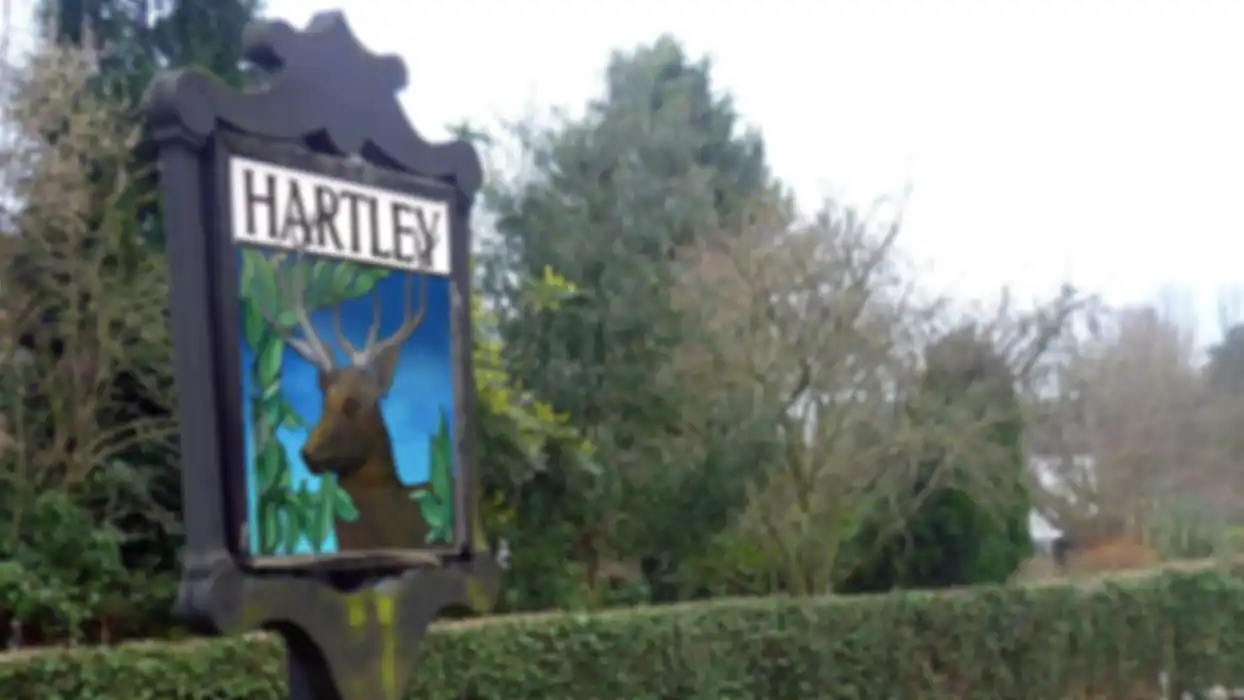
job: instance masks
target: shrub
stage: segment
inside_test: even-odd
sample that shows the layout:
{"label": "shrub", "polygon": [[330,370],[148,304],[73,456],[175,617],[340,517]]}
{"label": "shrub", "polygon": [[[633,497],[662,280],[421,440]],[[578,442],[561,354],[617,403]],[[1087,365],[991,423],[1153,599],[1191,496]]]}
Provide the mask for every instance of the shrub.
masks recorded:
{"label": "shrub", "polygon": [[[435,628],[429,635],[408,699],[640,698],[798,700],[813,697],[852,699],[1008,698],[1018,700],[1157,697],[1156,677],[1164,669],[1178,690],[1203,689],[1220,682],[1244,680],[1237,661],[1244,652],[1244,582],[1224,570],[1167,573],[1088,585],[997,587],[875,596],[733,600],[582,615],[523,616]],[[136,645],[15,655],[0,661],[0,696],[10,698],[155,699],[200,698],[261,700],[286,698],[279,647],[271,638],[255,636],[203,642]]]}
{"label": "shrub", "polygon": [[1147,527],[1146,539],[1165,559],[1195,559],[1225,554],[1230,551],[1227,522],[1202,500],[1188,495],[1176,495],[1159,504],[1159,509]]}
{"label": "shrub", "polygon": [[853,592],[942,587],[1007,581],[1034,549],[1028,527],[1030,500],[1023,481],[1025,468],[1022,442],[1023,424],[1014,385],[1016,380],[1004,357],[973,327],[966,327],[945,337],[929,349],[922,400],[911,408],[925,421],[946,423],[957,414],[974,415],[985,427],[985,437],[970,454],[952,454],[937,448],[921,461],[913,501],[919,504],[898,535],[888,539],[877,537],[886,527],[870,521],[862,530],[865,547],[869,540],[882,539],[881,551],[870,557],[865,551],[860,564],[845,581],[842,589]]}

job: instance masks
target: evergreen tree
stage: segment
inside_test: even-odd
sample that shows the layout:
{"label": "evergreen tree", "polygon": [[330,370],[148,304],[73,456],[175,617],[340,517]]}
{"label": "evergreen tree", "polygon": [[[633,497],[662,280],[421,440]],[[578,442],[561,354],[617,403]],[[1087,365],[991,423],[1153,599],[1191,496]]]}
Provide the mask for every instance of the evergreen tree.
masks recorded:
{"label": "evergreen tree", "polygon": [[[862,554],[862,566],[850,574],[843,588],[852,592],[877,591],[1005,582],[1034,549],[1027,524],[1031,506],[1024,480],[1025,466],[1022,439],[1023,425],[1011,370],[988,341],[980,338],[970,326],[950,334],[929,349],[924,386],[916,409],[924,420],[936,420],[943,411],[968,411],[978,417],[985,432],[982,450],[955,456],[950,464],[945,455],[932,454],[922,463],[912,496],[921,505],[897,536],[886,540],[875,555]],[[863,529],[858,546],[866,550],[884,530],[880,520]]]}
{"label": "evergreen tree", "polygon": [[[497,215],[498,242],[482,258],[490,263],[489,288],[501,309],[507,363],[517,378],[588,431],[615,481],[612,491],[619,498],[617,524],[622,549],[644,560],[650,583],[662,589],[685,554],[703,550],[708,537],[722,526],[732,504],[743,499],[742,474],[752,469],[746,449],[719,449],[720,459],[690,458],[673,446],[679,430],[682,393],[666,368],[683,329],[671,306],[670,291],[678,271],[675,251],[698,237],[729,229],[751,198],[769,189],[770,179],[760,136],[742,132],[730,97],[714,93],[709,60],[691,61],[676,40],[665,36],[653,44],[612,56],[603,100],[590,105],[586,117],[548,129],[528,129],[522,133],[533,169],[525,178],[496,187],[487,202]],[[518,280],[538,278],[547,267],[566,276],[579,292],[553,316],[538,310]],[[668,588],[656,596],[673,597]]]}
{"label": "evergreen tree", "polygon": [[246,77],[240,59],[243,28],[262,11],[262,0],[40,0],[39,17],[45,33],[52,29],[58,40],[80,45],[90,36],[100,58],[100,80],[113,89],[120,89],[123,97],[136,104],[154,75],[161,69],[194,66],[209,72],[228,84],[239,87]]}

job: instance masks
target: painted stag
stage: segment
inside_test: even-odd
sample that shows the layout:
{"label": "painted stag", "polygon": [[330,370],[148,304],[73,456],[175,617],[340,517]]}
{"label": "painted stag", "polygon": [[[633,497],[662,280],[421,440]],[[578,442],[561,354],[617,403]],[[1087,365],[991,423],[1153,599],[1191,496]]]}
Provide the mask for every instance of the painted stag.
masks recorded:
{"label": "painted stag", "polygon": [[283,293],[296,324],[293,328],[272,324],[291,348],[316,368],[322,397],[322,411],[318,423],[311,429],[300,453],[309,471],[314,475],[336,474],[340,488],[349,494],[358,512],[357,520],[334,522],[339,552],[346,551],[424,548],[429,528],[417,503],[409,496],[427,484],[409,485],[402,483],[395,461],[390,432],[381,412],[381,401],[391,389],[404,344],[421,324],[427,308],[427,276],[420,275],[419,307],[414,309],[414,274],[406,275],[404,318],[399,328],[391,335],[380,339],[380,294],[373,293],[372,320],[362,348],[353,346],[342,331],[339,306],[333,313],[334,338],[348,361],[340,364],[332,348],[318,336],[305,305],[304,266],[300,258],[292,264]]}

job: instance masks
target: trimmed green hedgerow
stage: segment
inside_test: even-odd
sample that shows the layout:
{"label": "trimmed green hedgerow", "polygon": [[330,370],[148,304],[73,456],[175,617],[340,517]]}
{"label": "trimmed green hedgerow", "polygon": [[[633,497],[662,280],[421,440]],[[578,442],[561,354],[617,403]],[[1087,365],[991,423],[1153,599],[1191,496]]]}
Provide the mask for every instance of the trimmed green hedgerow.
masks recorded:
{"label": "trimmed green hedgerow", "polygon": [[[810,697],[846,700],[974,698],[1029,700],[1156,697],[1158,674],[1166,670],[1176,691],[1244,681],[1244,582],[1228,571],[1173,572],[1085,586],[987,587],[940,593],[918,593],[798,600],[786,598],[723,601],[583,615],[549,615],[440,626],[430,632],[408,697],[424,700],[543,700],[554,699],[805,700]],[[168,645],[149,643],[110,648],[56,650],[0,657],[0,697],[10,700],[286,699],[280,646],[271,638],[254,636]]]}

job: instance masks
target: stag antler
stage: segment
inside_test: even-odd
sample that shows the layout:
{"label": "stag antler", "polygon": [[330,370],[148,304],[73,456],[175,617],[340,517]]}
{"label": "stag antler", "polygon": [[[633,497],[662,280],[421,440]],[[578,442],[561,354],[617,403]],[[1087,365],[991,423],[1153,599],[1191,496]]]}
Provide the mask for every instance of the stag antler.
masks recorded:
{"label": "stag antler", "polygon": [[[329,345],[320,338],[311,322],[305,299],[306,283],[304,279],[303,250],[301,244],[295,248],[292,273],[287,276],[281,273],[281,265],[286,259],[285,253],[271,257],[278,287],[297,323],[294,328],[288,328],[272,317],[260,306],[265,319],[287,344],[306,360],[326,373],[337,369],[335,354]],[[420,301],[418,311],[414,310],[413,275],[408,274],[405,283],[405,302],[404,321],[397,331],[383,340],[379,339],[381,316],[380,296],[373,293],[373,316],[363,348],[355,348],[342,331],[340,305],[334,310],[333,325],[337,343],[347,356],[352,366],[363,368],[375,366],[376,359],[402,346],[421,324],[427,310],[428,276],[420,273]],[[302,333],[300,338],[294,334],[295,328]]]}
{"label": "stag antler", "polygon": [[404,321],[397,331],[383,340],[379,339],[381,312],[380,299],[379,295],[373,295],[373,317],[363,347],[358,349],[348,340],[342,330],[339,310],[334,316],[334,331],[339,345],[345,352],[354,367],[368,367],[373,365],[378,357],[403,345],[420,325],[426,313],[428,289],[427,275],[420,274],[420,301],[418,311],[413,310],[413,274],[408,274],[405,281],[405,300]]}
{"label": "stag antler", "polygon": [[310,363],[325,372],[332,372],[337,366],[334,354],[330,347],[319,338],[310,319],[305,297],[306,285],[304,278],[303,251],[300,245],[296,250],[292,264],[293,270],[289,275],[282,274],[281,268],[288,258],[284,253],[272,256],[271,260],[278,289],[296,320],[296,329],[301,331],[302,337],[295,337],[294,328],[288,328],[270,315],[262,304],[258,305],[266,321],[281,337],[283,341]]}

